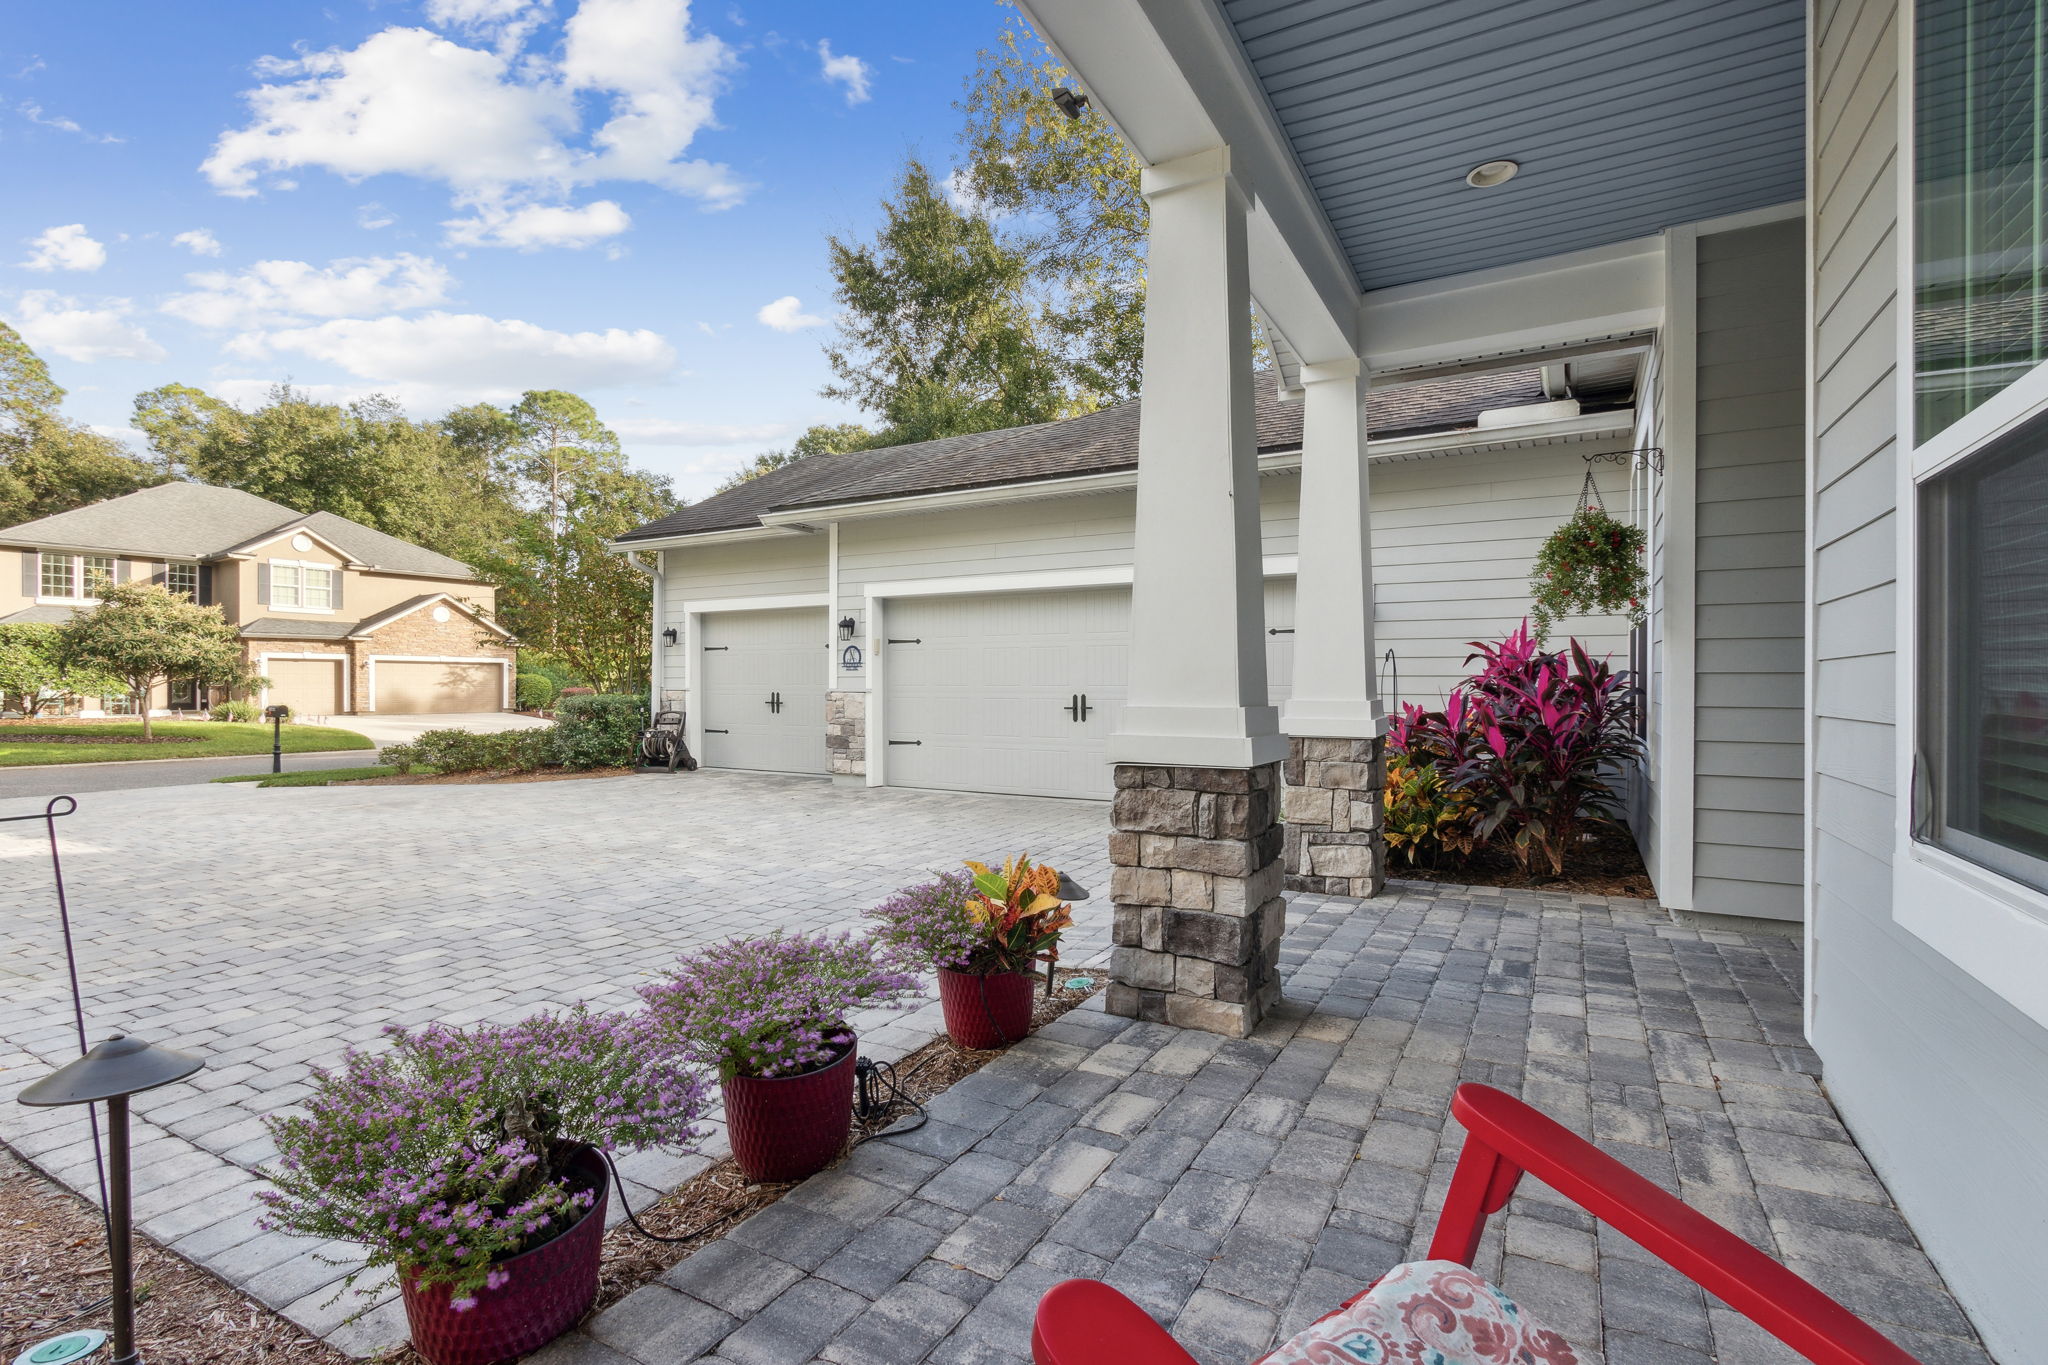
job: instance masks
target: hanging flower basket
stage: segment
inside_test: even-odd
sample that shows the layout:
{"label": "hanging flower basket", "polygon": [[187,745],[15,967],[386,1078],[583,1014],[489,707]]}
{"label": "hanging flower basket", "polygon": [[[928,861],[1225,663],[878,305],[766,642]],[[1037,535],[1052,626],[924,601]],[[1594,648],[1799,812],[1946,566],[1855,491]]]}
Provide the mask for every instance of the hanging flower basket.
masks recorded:
{"label": "hanging flower basket", "polygon": [[1538,642],[1542,642],[1559,619],[1569,615],[1602,614],[1625,616],[1633,627],[1643,624],[1648,587],[1644,565],[1645,535],[1643,529],[1615,518],[1605,511],[1589,468],[1577,510],[1569,521],[1552,533],[1540,549],[1531,571],[1532,621]]}

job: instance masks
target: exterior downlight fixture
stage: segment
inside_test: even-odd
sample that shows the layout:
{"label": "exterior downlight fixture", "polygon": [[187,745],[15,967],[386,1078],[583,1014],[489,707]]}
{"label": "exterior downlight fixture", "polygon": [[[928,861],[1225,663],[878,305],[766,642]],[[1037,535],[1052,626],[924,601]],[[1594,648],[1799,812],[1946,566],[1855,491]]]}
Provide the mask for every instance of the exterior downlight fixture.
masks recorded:
{"label": "exterior downlight fixture", "polygon": [[1079,120],[1089,107],[1089,99],[1087,95],[1078,93],[1063,86],[1054,89],[1050,95],[1052,102],[1071,120]]}
{"label": "exterior downlight fixture", "polygon": [[1473,167],[1464,177],[1465,183],[1474,188],[1491,188],[1505,183],[1516,176],[1521,168],[1519,162],[1507,159],[1488,160]]}

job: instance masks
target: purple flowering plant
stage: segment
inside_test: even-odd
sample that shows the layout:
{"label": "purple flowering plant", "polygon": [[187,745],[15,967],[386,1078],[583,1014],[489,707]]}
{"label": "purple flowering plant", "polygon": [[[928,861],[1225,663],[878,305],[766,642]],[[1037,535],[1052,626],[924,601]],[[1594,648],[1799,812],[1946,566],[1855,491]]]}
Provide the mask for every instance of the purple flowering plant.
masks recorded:
{"label": "purple flowering plant", "polygon": [[596,1201],[594,1191],[573,1186],[562,1166],[574,1143],[625,1150],[690,1146],[709,1103],[708,1084],[645,1014],[591,1012],[579,1005],[564,1013],[537,1015],[508,1026],[388,1028],[389,1048],[373,1053],[351,1049],[338,1069],[318,1071],[301,1111],[265,1120],[280,1153],[272,1190],[262,1192],[265,1229],[358,1243],[368,1248],[365,1268],[395,1265],[425,1284],[447,1284],[457,1310],[474,1306],[476,1290],[504,1285],[510,1274],[498,1263],[564,1232]]}
{"label": "purple flowering plant", "polygon": [[972,911],[976,891],[970,874],[965,871],[942,873],[932,881],[905,887],[865,913],[874,924],[873,934],[890,961],[910,970],[946,969],[965,972],[975,970],[976,959],[987,956],[992,943],[988,931]]}
{"label": "purple flowering plant", "polygon": [[761,1078],[796,1075],[821,1068],[838,1059],[854,1040],[845,1018],[854,1008],[898,1004],[919,991],[918,978],[882,960],[872,942],[845,934],[785,935],[723,941],[682,956],[671,978],[639,988],[654,1018],[692,1059],[715,1069],[723,1082],[737,1076]]}

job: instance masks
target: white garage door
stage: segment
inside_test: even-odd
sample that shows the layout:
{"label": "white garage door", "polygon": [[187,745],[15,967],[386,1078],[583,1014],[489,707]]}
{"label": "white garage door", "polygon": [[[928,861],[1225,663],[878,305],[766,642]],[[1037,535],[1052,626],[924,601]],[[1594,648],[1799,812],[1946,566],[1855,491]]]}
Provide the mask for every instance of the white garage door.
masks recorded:
{"label": "white garage door", "polygon": [[825,742],[825,677],[830,646],[824,608],[705,614],[700,620],[698,705],[701,710],[703,753],[698,757],[705,766],[819,774],[830,768]]}
{"label": "white garage door", "polygon": [[289,705],[294,715],[333,715],[343,711],[341,659],[272,659],[262,664],[263,673],[271,682],[265,705]]}
{"label": "white garage door", "polygon": [[892,785],[1053,796],[1106,798],[1113,793],[1113,773],[1104,749],[1124,703],[1129,642],[1129,589],[1113,588],[1053,592],[897,599],[883,611],[885,711],[884,780]]}
{"label": "white garage door", "polygon": [[476,662],[379,659],[375,664],[376,710],[383,714],[471,714],[503,710],[505,669],[495,662]]}

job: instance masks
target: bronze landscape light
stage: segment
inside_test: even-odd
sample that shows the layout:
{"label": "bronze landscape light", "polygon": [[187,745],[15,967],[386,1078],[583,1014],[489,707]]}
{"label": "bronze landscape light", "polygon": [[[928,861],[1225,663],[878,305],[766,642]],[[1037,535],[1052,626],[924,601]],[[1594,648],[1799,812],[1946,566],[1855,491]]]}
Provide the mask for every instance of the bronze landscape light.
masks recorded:
{"label": "bronze landscape light", "polygon": [[[24,1088],[17,1097],[22,1104],[41,1108],[106,1102],[109,1126],[107,1215],[112,1286],[113,1365],[141,1365],[134,1344],[134,1326],[128,1097],[187,1078],[205,1066],[202,1059],[116,1034],[77,1059]],[[31,1348],[20,1359],[37,1363],[71,1361],[93,1353],[104,1338],[93,1332],[73,1332]]]}

